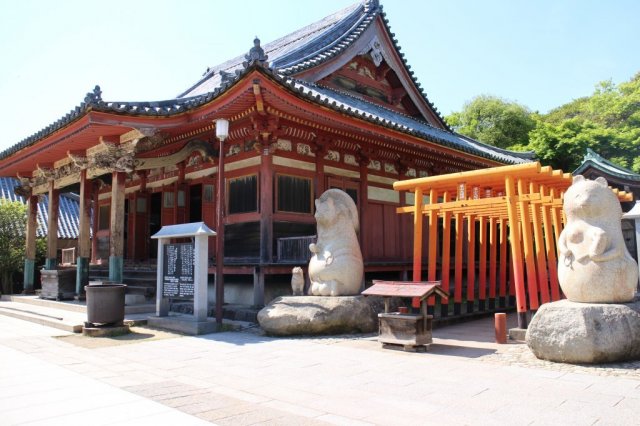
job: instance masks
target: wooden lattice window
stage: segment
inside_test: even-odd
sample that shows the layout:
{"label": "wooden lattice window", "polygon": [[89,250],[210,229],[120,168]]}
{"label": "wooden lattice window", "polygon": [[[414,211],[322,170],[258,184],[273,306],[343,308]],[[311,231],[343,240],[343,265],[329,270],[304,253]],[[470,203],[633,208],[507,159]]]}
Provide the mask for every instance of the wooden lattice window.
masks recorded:
{"label": "wooden lattice window", "polygon": [[106,204],[108,205],[101,205],[99,208],[99,216],[98,225],[99,223],[98,229],[101,230],[109,229],[110,223],[110,205]]}
{"label": "wooden lattice window", "polygon": [[313,201],[312,196],[313,190],[312,179],[304,177],[285,175],[277,175],[276,180],[276,192],[277,196],[276,203],[276,210],[280,212],[312,213],[313,209]]}
{"label": "wooden lattice window", "polygon": [[258,210],[258,180],[256,174],[228,179],[227,184],[228,213],[231,214],[257,212]]}

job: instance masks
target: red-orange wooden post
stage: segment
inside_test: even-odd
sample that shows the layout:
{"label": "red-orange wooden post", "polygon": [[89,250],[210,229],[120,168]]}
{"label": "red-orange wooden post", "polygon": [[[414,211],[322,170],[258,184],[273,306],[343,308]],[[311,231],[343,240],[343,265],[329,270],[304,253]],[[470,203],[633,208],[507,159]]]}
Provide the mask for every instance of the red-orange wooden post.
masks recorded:
{"label": "red-orange wooden post", "polygon": [[506,175],[505,180],[506,198],[510,229],[510,237],[512,257],[512,262],[514,273],[518,319],[518,326],[521,328],[527,328],[527,309],[524,276],[522,251],[519,230],[518,212],[516,203],[517,201],[514,178],[510,175]]}
{"label": "red-orange wooden post", "polygon": [[[443,223],[442,227],[443,231],[442,252],[442,266],[441,277],[443,290],[448,293],[450,289],[450,271],[451,259],[450,254],[451,232],[451,213],[448,211],[443,211]],[[441,303],[441,316],[444,317],[448,316],[448,310],[449,298],[442,298]],[[450,195],[448,191],[443,194],[443,203],[449,202]]]}
{"label": "red-orange wooden post", "polygon": [[472,313],[474,309],[475,293],[475,239],[475,215],[471,214],[467,216],[467,240],[468,244],[467,251],[467,300],[466,313]]}
{"label": "red-orange wooden post", "polygon": [[[429,249],[428,258],[428,281],[436,281],[437,261],[437,251],[438,235],[437,230],[438,220],[438,211],[431,209],[429,216],[429,234],[428,251]],[[438,197],[437,191],[431,189],[430,194],[429,203],[433,205],[438,203],[437,197]]]}
{"label": "red-orange wooden post", "polygon": [[521,200],[528,192],[523,179],[518,179],[518,192],[520,200],[519,203],[521,217],[520,226],[522,230],[522,236],[523,250],[526,269],[526,282],[529,298],[529,304],[528,308],[532,310],[537,310],[539,306],[538,288],[532,236],[531,225],[530,202]]}
{"label": "red-orange wooden post", "polygon": [[[552,208],[552,217],[555,241],[559,241],[560,234],[563,228],[562,213],[562,207],[555,205]],[[561,194],[558,194],[556,189],[552,187],[551,192],[551,196],[553,200],[561,199]]]}
{"label": "red-orange wooden post", "polygon": [[[422,188],[415,188],[414,207],[414,247],[413,270],[413,281],[421,281],[422,257],[423,220],[422,210],[423,200],[423,192]],[[416,308],[420,307],[420,300],[417,298],[412,298],[412,306]]]}
{"label": "red-orange wooden post", "polygon": [[499,292],[500,300],[500,307],[506,307],[507,287],[507,270],[509,263],[507,257],[508,240],[507,237],[507,222],[504,218],[500,218],[499,222],[500,236],[500,280],[499,278],[500,286]]}
{"label": "red-orange wooden post", "polygon": [[[543,205],[542,211],[542,215],[544,230],[545,246],[551,291],[551,300],[554,301],[560,300],[560,294],[557,269],[556,246],[556,241],[553,234],[551,215],[551,207],[548,205]],[[547,191],[545,187],[541,186],[540,191],[543,197],[547,196]]]}
{"label": "red-orange wooden post", "polygon": [[[433,209],[430,210],[429,219],[428,266],[428,281],[436,281],[437,263],[438,229],[438,210]],[[432,205],[438,203],[438,194],[436,190],[430,189],[429,202]],[[428,298],[427,303],[431,310],[435,304],[435,295]]]}
{"label": "red-orange wooden post", "polygon": [[[531,214],[534,233],[535,249],[536,267],[538,283],[538,287],[540,291],[541,303],[548,303],[550,300],[548,278],[547,271],[546,258],[544,248],[544,241],[541,217],[542,203],[531,203]],[[530,185],[530,194],[532,195],[539,194],[539,185],[532,182]]]}
{"label": "red-orange wooden post", "polygon": [[414,196],[414,220],[413,263],[413,281],[421,281],[422,255],[422,229],[423,219],[422,214],[423,192],[419,187],[415,189]]}
{"label": "red-orange wooden post", "polygon": [[489,220],[489,248],[490,252],[489,257],[489,309],[495,309],[495,304],[497,279],[497,246],[499,242],[497,239],[497,225],[496,218],[492,217]]}
{"label": "red-orange wooden post", "polygon": [[479,305],[479,311],[484,311],[486,307],[486,295],[487,273],[487,225],[485,217],[479,217],[479,257],[478,261],[479,263],[478,278],[479,283],[478,285],[479,289],[478,293]]}
{"label": "red-orange wooden post", "polygon": [[463,214],[461,213],[455,213],[455,233],[456,237],[455,246],[455,265],[454,310],[454,315],[461,315],[462,288],[462,266],[463,236],[464,229]]}

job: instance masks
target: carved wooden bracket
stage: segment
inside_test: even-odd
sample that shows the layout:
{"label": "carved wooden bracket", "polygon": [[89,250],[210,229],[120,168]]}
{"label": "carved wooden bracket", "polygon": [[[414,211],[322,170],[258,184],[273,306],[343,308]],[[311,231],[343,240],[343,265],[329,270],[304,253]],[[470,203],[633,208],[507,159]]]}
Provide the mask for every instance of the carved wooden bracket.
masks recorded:
{"label": "carved wooden bracket", "polygon": [[76,152],[68,151],[67,154],[69,158],[70,158],[77,168],[81,169],[79,170],[86,169],[89,165],[89,161],[87,157],[85,152]]}
{"label": "carved wooden bracket", "polygon": [[311,145],[312,150],[316,156],[323,157],[334,144],[334,140],[327,136],[318,135],[314,140],[312,146]]}

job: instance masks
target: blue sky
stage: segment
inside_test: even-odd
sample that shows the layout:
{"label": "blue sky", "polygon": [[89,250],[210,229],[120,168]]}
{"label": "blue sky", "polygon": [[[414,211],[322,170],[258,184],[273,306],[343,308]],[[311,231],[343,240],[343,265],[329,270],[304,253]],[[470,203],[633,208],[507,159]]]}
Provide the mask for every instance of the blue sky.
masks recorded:
{"label": "blue sky", "polygon": [[[0,150],[7,148],[50,124],[75,107],[97,83],[101,86],[104,100],[143,101],[173,98],[200,78],[206,68],[248,51],[256,34],[265,43],[352,4],[356,0],[234,0],[120,0],[100,1],[74,0],[21,0],[0,2]],[[491,94],[522,103],[535,111],[545,112],[573,99],[591,94],[597,82],[610,79],[617,83],[627,80],[640,70],[640,2],[632,0],[514,1],[400,1],[382,0],[384,9],[407,60],[429,98],[443,115],[460,110],[465,102],[480,94]]]}

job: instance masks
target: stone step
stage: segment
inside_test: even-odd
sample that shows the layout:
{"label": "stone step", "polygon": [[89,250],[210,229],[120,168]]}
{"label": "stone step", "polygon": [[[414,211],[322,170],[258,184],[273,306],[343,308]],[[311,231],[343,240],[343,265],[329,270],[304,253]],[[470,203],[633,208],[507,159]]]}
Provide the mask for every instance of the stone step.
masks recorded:
{"label": "stone step", "polygon": [[[54,305],[44,305],[26,302],[28,296],[9,296],[3,295],[0,299],[0,315],[7,316],[74,333],[81,333],[85,322],[87,320],[86,309],[82,312],[65,310],[59,308]],[[155,306],[151,304],[139,305],[125,306],[125,322],[131,326],[147,324],[147,318],[151,312],[155,312]],[[52,302],[62,306],[65,303],[59,302]],[[17,301],[13,301],[12,298],[17,298]]]}
{"label": "stone step", "polygon": [[[41,299],[37,296],[13,295],[1,295],[0,301],[16,303],[16,306],[29,305],[38,307],[51,309],[63,312],[65,311],[79,313],[86,317],[86,301],[58,301]],[[125,305],[125,314],[155,313],[155,303],[143,303],[141,304]],[[30,308],[26,307],[23,309],[27,310]]]}
{"label": "stone step", "polygon": [[68,332],[74,333],[78,333],[82,332],[83,323],[86,319],[86,314],[49,308],[37,305],[1,300],[0,303],[0,315],[7,316],[51,327]]}
{"label": "stone step", "polygon": [[86,306],[84,302],[74,301],[58,301],[42,299],[37,296],[13,295],[2,295],[0,300],[18,303],[22,304],[40,306],[40,307],[49,308],[65,311],[86,313]]}

